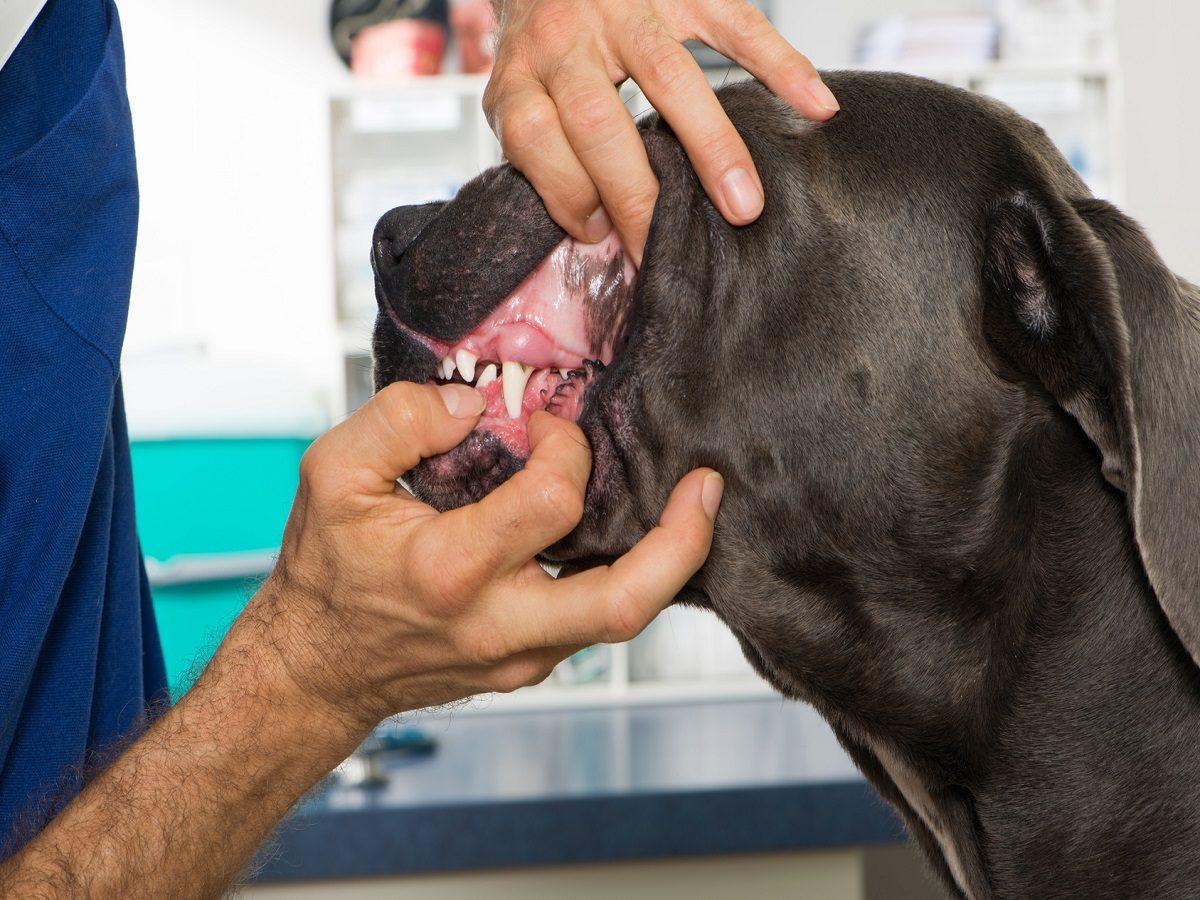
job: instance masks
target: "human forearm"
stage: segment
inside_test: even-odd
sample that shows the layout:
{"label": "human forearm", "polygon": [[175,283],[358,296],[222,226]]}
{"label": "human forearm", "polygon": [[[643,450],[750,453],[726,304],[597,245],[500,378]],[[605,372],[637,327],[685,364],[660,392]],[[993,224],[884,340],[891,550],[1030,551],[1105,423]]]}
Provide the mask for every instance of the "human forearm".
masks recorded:
{"label": "human forearm", "polygon": [[658,524],[614,564],[552,580],[532,557],[573,529],[582,513],[591,455],[578,427],[540,411],[529,421],[530,456],[524,468],[481,502],[441,514],[396,487],[396,479],[425,459],[454,447],[468,435],[483,409],[483,395],[462,385],[424,386],[397,384],[383,390],[348,420],[311,445],[301,465],[300,483],[275,572],[232,629],[196,686],[20,853],[0,868],[0,897],[211,897],[221,893],[282,815],[320,776],[341,761],[384,716],[540,681],[577,645],[630,639],[669,603],[706,557],[721,491],[719,475],[698,469],[677,485]]}
{"label": "human forearm", "polygon": [[77,797],[38,837],[0,869],[0,897],[219,897],[288,808],[328,770],[351,752],[363,733],[360,727],[312,705],[297,691],[275,656],[258,610],[267,610],[274,599],[263,596],[252,602],[251,611],[232,631],[195,687]]}

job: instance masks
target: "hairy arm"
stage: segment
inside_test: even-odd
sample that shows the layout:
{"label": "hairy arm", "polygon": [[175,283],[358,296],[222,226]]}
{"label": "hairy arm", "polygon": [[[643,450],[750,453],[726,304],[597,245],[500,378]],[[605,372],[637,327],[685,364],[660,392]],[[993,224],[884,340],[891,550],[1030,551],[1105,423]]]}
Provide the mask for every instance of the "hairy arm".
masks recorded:
{"label": "hairy arm", "polygon": [[219,896],[283,815],[318,779],[347,756],[381,719],[396,713],[538,682],[581,644],[631,639],[670,602],[707,556],[723,482],[713,471],[697,470],[680,481],[656,527],[617,562],[554,581],[532,559],[579,523],[591,460],[585,437],[576,426],[542,412],[530,419],[531,455],[524,469],[477,504],[440,514],[397,487],[396,479],[423,458],[448,450],[469,434],[484,406],[482,394],[464,386],[389,386],[307,451],[276,570],[239,618],[196,685],[20,852],[0,866],[0,897],[199,898]]}
{"label": "hairy arm", "polygon": [[285,812],[324,774],[352,751],[365,732],[305,699],[280,665],[263,652],[268,631],[257,618],[274,600],[263,595],[238,624],[193,689],[67,807],[38,837],[0,868],[0,896],[28,898],[89,897],[217,897],[224,891]]}

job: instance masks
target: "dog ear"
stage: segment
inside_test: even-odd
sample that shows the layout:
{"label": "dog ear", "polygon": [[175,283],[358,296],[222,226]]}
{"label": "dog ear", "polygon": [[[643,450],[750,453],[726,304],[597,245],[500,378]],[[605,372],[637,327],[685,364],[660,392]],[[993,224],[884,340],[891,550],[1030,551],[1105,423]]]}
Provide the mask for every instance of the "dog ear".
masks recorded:
{"label": "dog ear", "polygon": [[1104,477],[1125,494],[1140,557],[1151,585],[1174,630],[1195,661],[1200,664],[1200,555],[1195,544],[1200,534],[1200,480],[1195,473],[1200,454],[1200,291],[1171,274],[1138,226],[1106,202],[1088,199],[1069,203],[1053,195],[1024,192],[1003,199],[993,207],[987,223],[983,272],[985,337],[1008,363],[1035,380],[1078,422],[1102,454]]}

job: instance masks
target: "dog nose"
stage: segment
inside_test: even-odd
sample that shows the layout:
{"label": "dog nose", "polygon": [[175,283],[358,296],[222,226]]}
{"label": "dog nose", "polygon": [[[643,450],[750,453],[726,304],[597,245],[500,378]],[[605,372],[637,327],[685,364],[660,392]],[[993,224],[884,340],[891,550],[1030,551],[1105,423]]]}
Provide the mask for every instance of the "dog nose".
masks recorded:
{"label": "dog nose", "polygon": [[408,247],[414,242],[421,232],[446,206],[444,201],[397,207],[384,214],[375,226],[372,243],[372,263],[377,275],[385,275],[397,266]]}

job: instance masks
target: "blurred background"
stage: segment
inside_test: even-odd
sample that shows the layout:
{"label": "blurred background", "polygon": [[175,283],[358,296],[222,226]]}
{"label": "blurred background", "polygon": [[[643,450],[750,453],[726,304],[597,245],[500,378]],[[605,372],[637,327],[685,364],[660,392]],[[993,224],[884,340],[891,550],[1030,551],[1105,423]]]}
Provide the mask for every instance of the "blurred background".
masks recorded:
{"label": "blurred background", "polygon": [[[492,53],[490,4],[474,0],[123,0],[122,13],[143,203],[131,312],[123,363],[141,533],[174,692],[183,691],[272,563],[295,485],[297,461],[312,438],[356,408],[370,393],[369,335],[375,307],[368,253],[374,220],[392,206],[446,197],[501,155],[479,108]],[[314,799],[302,837],[282,835],[279,853],[259,873],[261,895],[367,896],[383,882],[328,880],[405,875],[378,896],[553,895],[651,891],[656,896],[728,896],[721,884],[795,896],[925,896],[892,818],[870,795],[814,713],[776,699],[750,669],[728,630],[707,614],[673,609],[629,645],[593,648],[575,656],[543,686],[391,724]],[[1200,279],[1200,176],[1193,161],[1200,125],[1191,93],[1200,4],[1152,0],[761,0],[780,31],[820,67],[911,71],[995,96],[1042,124],[1097,194],[1115,201],[1143,224],[1170,266],[1187,278]],[[673,824],[636,805],[624,811],[533,814],[537,803],[596,798],[634,802],[653,796],[676,804]],[[708,870],[619,869],[633,859],[702,858]],[[512,882],[527,864],[604,864],[593,873],[572,870],[569,891],[551,868]],[[715,85],[746,75],[710,51],[695,51]],[[446,829],[472,828],[473,843],[434,840],[436,814]],[[621,89],[634,114],[649,108],[634,84]],[[522,816],[481,824],[513,802],[524,803]],[[722,807],[737,790],[748,791],[745,807]],[[484,866],[491,874],[430,875]],[[562,852],[527,850],[559,840]],[[500,852],[505,840],[527,851]]]}

